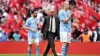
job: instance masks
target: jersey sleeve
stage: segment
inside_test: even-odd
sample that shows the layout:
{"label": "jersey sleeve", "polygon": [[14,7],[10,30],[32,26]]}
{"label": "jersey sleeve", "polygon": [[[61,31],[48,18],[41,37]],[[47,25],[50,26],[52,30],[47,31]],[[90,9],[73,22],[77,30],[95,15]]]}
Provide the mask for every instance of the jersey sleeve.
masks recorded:
{"label": "jersey sleeve", "polygon": [[63,11],[59,12],[59,16],[58,14],[60,21],[61,19],[61,21],[65,19],[64,12]]}
{"label": "jersey sleeve", "polygon": [[29,19],[27,19],[25,25],[25,26],[29,26]]}

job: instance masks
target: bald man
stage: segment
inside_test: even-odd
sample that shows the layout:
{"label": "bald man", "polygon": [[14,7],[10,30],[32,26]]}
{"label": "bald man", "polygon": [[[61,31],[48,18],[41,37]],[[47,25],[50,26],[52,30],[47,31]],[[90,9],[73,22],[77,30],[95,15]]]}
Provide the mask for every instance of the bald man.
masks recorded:
{"label": "bald man", "polygon": [[60,11],[58,17],[59,15],[60,23],[60,39],[63,44],[62,47],[62,56],[66,56],[67,55],[69,43],[71,42],[71,17],[74,15],[72,11],[70,10],[69,9],[69,2],[67,1],[65,1],[63,5],[63,9],[61,10]]}
{"label": "bald man", "polygon": [[54,41],[56,35],[59,39],[59,23],[60,25],[59,19],[56,15],[55,17],[55,10],[54,9],[50,9],[49,14],[50,16],[45,17],[45,18],[41,32],[42,33],[44,38],[48,40],[48,43],[45,51],[43,55],[44,56],[48,56],[46,55],[48,54],[50,47],[52,51],[54,55],[54,56],[58,56],[55,50],[55,46]]}

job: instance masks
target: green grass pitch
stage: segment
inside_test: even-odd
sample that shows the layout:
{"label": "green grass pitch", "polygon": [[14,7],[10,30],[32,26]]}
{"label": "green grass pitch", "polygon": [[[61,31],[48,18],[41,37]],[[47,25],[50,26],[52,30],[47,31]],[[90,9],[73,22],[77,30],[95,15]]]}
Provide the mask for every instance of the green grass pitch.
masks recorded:
{"label": "green grass pitch", "polygon": [[[27,54],[0,54],[0,56],[27,56]],[[84,55],[74,54],[70,54],[67,56],[100,56],[100,55]],[[53,54],[49,54],[48,56],[55,56]],[[32,54],[32,56],[35,56],[35,54]],[[41,55],[39,56],[44,56],[42,55]],[[60,54],[59,56],[61,56]]]}

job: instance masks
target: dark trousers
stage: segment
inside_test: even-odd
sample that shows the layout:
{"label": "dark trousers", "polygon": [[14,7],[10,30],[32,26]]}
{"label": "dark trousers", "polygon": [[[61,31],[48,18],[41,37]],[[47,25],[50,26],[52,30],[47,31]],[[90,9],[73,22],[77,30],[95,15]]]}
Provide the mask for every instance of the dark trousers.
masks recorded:
{"label": "dark trousers", "polygon": [[48,43],[46,49],[43,55],[44,56],[48,56],[46,55],[48,54],[50,47],[52,51],[54,55],[55,56],[57,56],[55,49],[54,38],[55,40],[55,34],[51,32],[49,32],[47,33],[47,37]]}

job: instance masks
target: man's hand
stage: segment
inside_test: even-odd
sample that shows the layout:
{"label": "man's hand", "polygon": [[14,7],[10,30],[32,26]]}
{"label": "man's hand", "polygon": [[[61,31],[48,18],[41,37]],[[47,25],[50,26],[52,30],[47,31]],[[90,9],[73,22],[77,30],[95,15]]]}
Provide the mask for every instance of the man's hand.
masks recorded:
{"label": "man's hand", "polygon": [[36,30],[34,29],[30,29],[34,32],[36,32]]}
{"label": "man's hand", "polygon": [[74,12],[71,12],[71,16],[74,16]]}
{"label": "man's hand", "polygon": [[41,38],[43,38],[43,34],[41,32]]}

